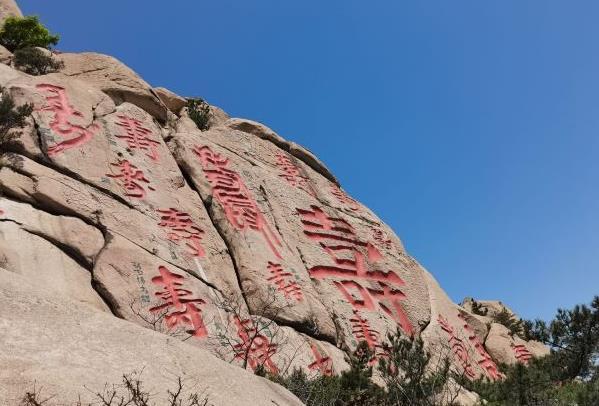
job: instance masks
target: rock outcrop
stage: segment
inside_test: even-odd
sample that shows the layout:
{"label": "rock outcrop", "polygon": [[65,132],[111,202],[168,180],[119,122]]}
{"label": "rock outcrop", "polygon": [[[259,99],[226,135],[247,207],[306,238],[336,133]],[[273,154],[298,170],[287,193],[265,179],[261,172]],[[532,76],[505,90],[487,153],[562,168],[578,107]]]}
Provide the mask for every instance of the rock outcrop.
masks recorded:
{"label": "rock outcrop", "polygon": [[[470,378],[500,379],[496,362],[524,362],[547,351],[543,346],[513,336],[489,316],[474,315],[472,307],[455,305],[428,272],[406,252],[398,236],[371,211],[348,195],[325,165],[308,150],[284,138],[262,124],[229,116],[213,105],[208,131],[200,131],[187,115],[185,99],[163,88],[153,88],[133,71],[112,57],[91,53],[58,55],[65,65],[61,72],[33,77],[11,68],[10,55],[0,58],[0,85],[18,104],[31,103],[35,110],[15,141],[0,147],[0,336],[5,346],[0,358],[0,404],[12,404],[35,382],[66,403],[95,385],[118,382],[123,373],[142,370],[153,393],[166,389],[176,376],[195,383],[214,405],[286,405],[301,404],[289,392],[238,367],[251,370],[261,366],[273,373],[284,373],[298,367],[310,374],[334,374],[346,369],[345,355],[365,340],[379,358],[387,334],[399,328],[405,335],[421,335],[431,350],[448,354],[455,368]],[[1,0],[0,14],[10,9],[11,1]],[[462,396],[464,404],[475,402],[473,396]]]}

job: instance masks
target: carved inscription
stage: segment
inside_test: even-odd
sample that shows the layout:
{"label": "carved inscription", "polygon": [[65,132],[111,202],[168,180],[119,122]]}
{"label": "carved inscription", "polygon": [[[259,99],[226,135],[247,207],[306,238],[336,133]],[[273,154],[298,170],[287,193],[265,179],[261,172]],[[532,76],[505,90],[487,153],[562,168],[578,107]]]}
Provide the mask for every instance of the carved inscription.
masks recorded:
{"label": "carved inscription", "polygon": [[355,200],[345,193],[345,192],[335,185],[330,185],[330,191],[332,195],[343,205],[347,206],[350,210],[355,211],[359,211],[360,207],[356,200]]}
{"label": "carved inscription", "polygon": [[463,325],[464,329],[467,333],[469,341],[474,348],[478,354],[480,358],[477,362],[486,373],[489,378],[494,381],[502,378],[503,374],[499,370],[496,364],[486,350],[483,344],[475,333],[473,328],[471,327],[462,314],[458,314],[458,317],[463,321]]}
{"label": "carved inscription", "polygon": [[183,326],[189,334],[197,338],[202,338],[207,337],[208,333],[202,317],[200,305],[206,304],[204,300],[193,296],[192,291],[184,288],[184,277],[180,275],[170,271],[165,266],[159,266],[159,276],[152,278],[152,283],[162,288],[155,294],[163,303],[150,309],[151,312],[168,311],[165,317],[165,321],[168,328],[172,329]]}
{"label": "carved inscription", "polygon": [[113,166],[120,172],[116,174],[106,174],[106,176],[117,179],[125,190],[125,195],[131,197],[141,199],[145,198],[146,194],[146,191],[143,185],[144,182],[149,190],[154,191],[155,189],[150,185],[150,181],[146,178],[142,170],[138,169],[135,165],[131,164],[128,160],[123,160],[116,163],[112,163],[111,166]]}
{"label": "carved inscription", "polygon": [[328,356],[321,354],[315,344],[311,344],[311,350],[313,354],[315,360],[307,367],[311,370],[318,371],[321,375],[326,376],[333,376],[333,363],[332,359]]}
{"label": "carved inscription", "polygon": [[297,209],[304,227],[304,234],[312,240],[318,243],[329,256],[334,264],[330,265],[319,265],[312,267],[309,271],[310,277],[314,279],[331,279],[339,291],[346,300],[356,310],[363,310],[376,311],[378,306],[397,323],[409,335],[413,335],[413,328],[400,303],[407,296],[399,289],[406,284],[394,271],[385,272],[372,267],[383,258],[378,249],[370,243],[360,240],[349,223],[343,219],[328,216],[323,210],[316,206],[312,206],[311,210]]}
{"label": "carved inscription", "polygon": [[140,288],[141,292],[140,298],[142,303],[151,303],[150,293],[146,287],[146,283],[141,266],[141,264],[137,262],[133,262],[133,269],[136,275],[136,279]]}
{"label": "carved inscription", "polygon": [[209,146],[196,146],[193,150],[200,162],[205,176],[212,188],[212,194],[222,207],[229,222],[234,228],[240,231],[254,230],[260,233],[271,250],[278,259],[282,258],[278,250],[281,246],[280,240],[272,230],[251,194],[238,173],[229,168],[229,160],[221,155],[212,151]]}
{"label": "carved inscription", "polygon": [[189,214],[180,211],[174,208],[157,210],[160,216],[159,226],[163,227],[167,231],[167,235],[170,240],[178,244],[184,240],[191,256],[201,258],[205,256],[205,252],[200,242],[205,232],[194,223]]}
{"label": "carved inscription", "polygon": [[279,177],[283,178],[290,184],[295,187],[303,190],[314,197],[315,193],[309,182],[308,177],[303,174],[301,170],[286,153],[280,152],[276,152],[276,158],[277,166],[280,171]]}
{"label": "carved inscription", "polygon": [[392,240],[390,239],[384,231],[378,228],[374,228],[373,231],[373,238],[376,243],[380,246],[388,250],[392,248],[393,246]]}
{"label": "carved inscription", "polygon": [[83,114],[70,104],[65,88],[50,84],[39,84],[35,87],[45,93],[47,105],[39,111],[47,111],[53,113],[53,118],[50,124],[50,128],[57,134],[66,139],[54,145],[48,147],[47,154],[53,156],[66,150],[83,145],[88,142],[99,128],[95,123],[86,128],[71,121],[76,118],[82,118]]}
{"label": "carved inscription", "polygon": [[234,346],[235,355],[235,359],[246,361],[252,370],[255,370],[258,366],[262,366],[270,372],[274,374],[278,374],[278,369],[272,359],[277,350],[277,345],[270,343],[269,339],[260,332],[254,321],[250,319],[241,320],[237,316],[234,321],[237,329],[238,336],[242,341]]}
{"label": "carved inscription", "polygon": [[118,115],[119,120],[117,123],[123,130],[122,134],[115,136],[118,138],[125,140],[127,143],[129,148],[134,149],[138,149],[146,152],[146,156],[150,157],[152,160],[157,161],[159,160],[158,150],[157,149],[161,142],[151,139],[152,131],[144,126],[142,122],[136,119],[123,115]]}
{"label": "carved inscription", "polygon": [[363,318],[357,310],[353,310],[354,316],[350,318],[350,322],[352,326],[352,332],[356,338],[360,341],[365,341],[372,350],[376,352],[376,349],[381,347],[379,340],[380,333],[373,329],[371,327],[367,319]]}
{"label": "carved inscription", "polygon": [[522,363],[527,364],[533,357],[532,353],[528,350],[526,346],[522,344],[518,344],[520,345],[512,345],[512,348],[514,352],[514,354],[517,360]]}
{"label": "carved inscription", "polygon": [[290,272],[286,272],[281,265],[272,262],[268,262],[268,270],[271,276],[266,279],[275,285],[277,290],[283,294],[285,298],[300,301],[304,300],[302,290],[298,283],[293,279],[294,275]]}
{"label": "carved inscription", "polygon": [[439,315],[438,318],[438,322],[441,327],[448,335],[448,341],[452,351],[457,359],[463,367],[464,372],[469,379],[474,379],[476,375],[471,364],[468,350],[462,339],[459,338],[455,332],[454,328],[450,324],[443,316]]}

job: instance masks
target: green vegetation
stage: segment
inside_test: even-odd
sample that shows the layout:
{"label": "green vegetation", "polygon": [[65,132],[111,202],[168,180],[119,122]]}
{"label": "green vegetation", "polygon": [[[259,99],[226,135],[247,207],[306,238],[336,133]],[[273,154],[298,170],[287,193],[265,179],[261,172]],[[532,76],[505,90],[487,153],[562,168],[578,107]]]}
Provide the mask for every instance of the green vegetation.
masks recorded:
{"label": "green vegetation", "polygon": [[51,34],[47,28],[40,22],[37,16],[17,17],[11,16],[6,19],[0,31],[0,45],[2,45],[12,52],[20,49],[34,47],[50,48],[58,43],[60,36]]}
{"label": "green vegetation", "polygon": [[308,406],[415,406],[452,405],[457,394],[456,389],[452,392],[448,384],[451,378],[460,379],[461,378],[451,371],[447,357],[434,358],[424,348],[421,338],[408,339],[399,332],[388,336],[389,342],[378,355],[379,361],[377,369],[380,385],[373,381],[374,370],[373,361],[374,354],[365,342],[361,342],[348,359],[350,369],[337,376],[323,376],[309,377],[298,369],[286,377],[265,375],[270,379],[286,387]]}
{"label": "green vegetation", "polygon": [[210,111],[210,105],[201,98],[191,98],[187,100],[187,105],[188,115],[191,120],[195,122],[196,126],[202,131],[206,131],[209,127]]}
{"label": "green vegetation", "polygon": [[53,72],[56,72],[64,66],[64,62],[55,60],[52,56],[48,55],[43,51],[37,48],[23,48],[14,52],[14,64],[16,68],[31,75],[42,75]]}
{"label": "green vegetation", "polygon": [[462,382],[468,388],[480,394],[488,406],[599,406],[599,296],[594,298],[590,305],[578,305],[570,310],[559,309],[555,318],[548,324],[540,320],[522,322],[523,335],[528,339],[536,339],[551,347],[551,354],[544,358],[531,360],[528,365],[519,364],[512,366],[502,366],[502,372],[507,376],[504,380],[493,383],[481,381],[472,383]]}
{"label": "green vegetation", "polygon": [[509,330],[511,335],[519,335],[519,336],[523,334],[523,321],[517,318],[508,310],[504,307],[500,312],[496,314],[492,317],[494,322],[505,326]]}
{"label": "green vegetation", "polygon": [[[373,354],[364,341],[348,359],[351,368],[337,376],[320,376],[310,377],[298,369],[286,377],[269,375],[262,370],[260,374],[284,386],[297,396],[308,406],[424,406],[451,405],[456,400],[457,390],[450,385],[452,380],[481,396],[481,405],[494,406],[599,406],[599,295],[589,306],[579,305],[570,310],[558,310],[555,319],[548,324],[540,320],[523,322],[517,319],[508,311],[498,313],[495,319],[528,339],[540,340],[552,348],[550,355],[539,359],[533,359],[526,365],[519,363],[512,366],[500,365],[505,378],[495,382],[484,379],[472,382],[451,370],[448,357],[440,353],[435,359],[425,350],[421,338],[409,339],[401,336],[400,332],[387,337],[389,342],[378,355],[379,362],[375,372],[372,365]],[[378,377],[373,380],[376,371]]]}
{"label": "green vegetation", "polygon": [[13,130],[19,129],[24,127],[26,123],[26,118],[33,112],[33,107],[31,104],[27,104],[16,107],[14,100],[11,95],[6,93],[0,87],[0,145],[4,145],[18,136],[18,132]]}

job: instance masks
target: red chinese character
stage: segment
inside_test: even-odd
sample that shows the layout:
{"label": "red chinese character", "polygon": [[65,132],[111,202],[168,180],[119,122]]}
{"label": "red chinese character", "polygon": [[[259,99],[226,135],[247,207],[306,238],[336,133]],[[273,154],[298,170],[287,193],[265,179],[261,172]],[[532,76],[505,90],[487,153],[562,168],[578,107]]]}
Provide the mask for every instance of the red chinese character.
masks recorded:
{"label": "red chinese character", "polygon": [[[309,271],[310,277],[314,279],[323,279],[334,278],[343,280],[333,282],[349,303],[356,309],[375,310],[375,301],[389,316],[395,320],[408,335],[413,335],[413,328],[399,301],[406,298],[399,288],[406,284],[395,272],[386,272],[376,269],[371,269],[369,264],[374,264],[384,258],[374,245],[359,240],[350,224],[342,219],[329,216],[316,206],[311,206],[312,210],[297,209],[304,227],[304,232],[310,239],[318,241],[323,250],[330,256],[335,265],[319,265],[312,267]],[[356,279],[374,283],[375,287],[370,286],[366,288]],[[353,288],[353,294],[349,292]]]}
{"label": "red chinese character", "polygon": [[194,223],[189,214],[185,213],[173,208],[162,210],[156,210],[160,213],[161,221],[158,225],[171,231],[167,233],[168,238],[178,244],[180,240],[185,240],[192,256],[201,258],[205,256],[205,252],[201,244],[201,242],[204,231],[201,229]]}
{"label": "red chinese character", "polygon": [[242,341],[241,343],[234,345],[235,359],[246,361],[252,370],[254,370],[261,365],[268,369],[271,373],[278,374],[278,369],[271,357],[276,353],[277,344],[271,344],[267,337],[258,332],[258,328],[253,320],[247,319],[242,321],[236,316],[235,321],[239,337]]}
{"label": "red chinese character", "polygon": [[368,345],[373,351],[380,347],[379,340],[379,333],[375,330],[371,328],[369,323],[367,319],[363,318],[357,310],[353,310],[354,316],[350,318],[350,322],[352,325],[352,332],[356,338],[360,341],[365,341]]}
{"label": "red chinese character", "polygon": [[461,364],[466,374],[470,379],[474,379],[476,376],[469,359],[469,355],[468,350],[461,339],[456,336],[454,328],[449,324],[448,320],[443,317],[444,316],[438,315],[438,321],[442,329],[448,334],[449,338],[449,343],[453,352],[455,356]]}
{"label": "red chinese character", "polygon": [[271,282],[277,286],[277,290],[281,291],[286,298],[292,298],[300,302],[303,298],[303,294],[301,288],[297,282],[290,280],[293,276],[293,274],[289,272],[285,272],[283,268],[280,264],[276,264],[269,261],[268,264],[268,268],[269,272],[272,276],[266,279]]}
{"label": "red chinese character", "polygon": [[512,345],[513,350],[516,358],[519,362],[526,364],[530,361],[529,360],[533,358],[533,356],[531,352],[527,349],[525,345],[521,344],[519,345]]}
{"label": "red chinese character", "polygon": [[159,158],[157,148],[160,144],[160,142],[150,138],[152,131],[144,126],[142,122],[136,119],[124,115],[120,115],[117,117],[121,120],[117,124],[123,128],[125,132],[115,137],[123,139],[127,142],[129,148],[146,151],[146,155],[156,162]]}
{"label": "red chinese character", "polygon": [[333,363],[332,359],[328,356],[322,356],[319,351],[315,344],[311,344],[311,349],[315,359],[316,360],[307,366],[311,370],[318,370],[322,376],[333,376]]}
{"label": "red chinese character", "polygon": [[277,152],[276,157],[277,161],[277,165],[282,173],[278,176],[284,179],[293,186],[303,190],[313,196],[315,196],[315,192],[310,185],[308,178],[304,175],[302,173],[299,167],[296,166],[290,157],[286,154],[281,152]]}
{"label": "red chinese character", "polygon": [[503,374],[499,370],[496,364],[486,350],[483,344],[475,333],[473,329],[466,320],[463,314],[458,314],[458,316],[464,323],[464,328],[468,334],[468,338],[481,358],[478,363],[485,371],[489,378],[494,381],[502,378]]}
{"label": "red chinese character", "polygon": [[272,230],[239,175],[229,168],[229,160],[214,152],[207,146],[197,147],[193,150],[200,160],[205,175],[212,188],[212,194],[221,205],[229,222],[239,231],[253,230],[262,234],[266,242],[277,258],[282,258],[276,247],[281,247],[281,242]]}
{"label": "red chinese character", "polygon": [[120,179],[122,185],[126,191],[125,195],[131,197],[142,199],[145,198],[146,192],[143,186],[138,182],[143,182],[148,184],[148,189],[154,191],[155,189],[149,185],[149,180],[144,175],[143,171],[139,170],[136,166],[126,160],[111,164],[119,169],[120,173],[115,175],[111,174],[106,174],[106,176],[117,179]]}
{"label": "red chinese character", "polygon": [[48,148],[47,152],[50,157],[68,149],[82,145],[89,141],[99,128],[95,123],[86,128],[80,125],[74,124],[70,121],[75,118],[82,118],[83,114],[77,110],[70,104],[66,94],[66,90],[62,87],[49,84],[39,84],[35,87],[47,92],[46,100],[48,105],[40,110],[53,112],[54,116],[50,124],[51,129],[62,137],[67,139]]}
{"label": "red chinese character", "polygon": [[353,211],[358,211],[360,208],[359,204],[342,190],[338,187],[331,184],[330,191],[337,199],[340,203],[346,205]]}
{"label": "red chinese character", "polygon": [[158,306],[151,308],[150,311],[155,312],[161,311],[166,309],[168,312],[165,317],[165,321],[169,330],[181,325],[185,325],[191,327],[186,331],[195,337],[200,338],[206,337],[208,334],[201,315],[201,311],[199,305],[205,304],[204,300],[193,297],[193,293],[189,290],[183,288],[184,277],[169,271],[166,267],[160,265],[159,270],[160,276],[152,277],[152,282],[157,285],[162,286],[163,290],[155,293],[164,303]]}

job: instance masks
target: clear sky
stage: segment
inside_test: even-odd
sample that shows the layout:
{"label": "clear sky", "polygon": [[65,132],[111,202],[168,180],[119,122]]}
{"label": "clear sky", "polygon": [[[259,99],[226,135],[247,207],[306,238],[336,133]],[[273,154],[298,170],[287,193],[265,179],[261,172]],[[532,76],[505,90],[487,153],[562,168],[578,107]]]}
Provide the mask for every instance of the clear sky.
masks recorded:
{"label": "clear sky", "polygon": [[53,30],[63,35],[59,48],[64,51],[98,51],[118,57],[154,86],[165,86],[182,95],[199,96],[235,115],[263,122],[283,136],[310,148],[331,168],[351,195],[368,205],[397,232],[411,254],[430,270],[456,302],[467,296],[502,300],[526,318],[552,316],[556,308],[589,301],[599,290],[599,4],[596,0],[560,1],[549,0],[453,1],[391,0],[304,0],[300,2],[275,0],[171,0],[98,0],[19,0],[25,14],[37,14]]}

